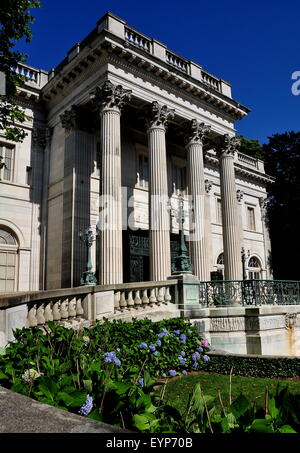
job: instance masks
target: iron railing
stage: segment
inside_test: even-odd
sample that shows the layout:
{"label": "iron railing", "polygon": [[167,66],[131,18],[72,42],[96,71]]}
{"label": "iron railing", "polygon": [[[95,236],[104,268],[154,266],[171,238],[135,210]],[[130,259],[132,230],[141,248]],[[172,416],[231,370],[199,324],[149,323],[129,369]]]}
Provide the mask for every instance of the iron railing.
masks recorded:
{"label": "iron railing", "polygon": [[235,305],[250,306],[273,305],[295,305],[300,304],[300,281],[282,280],[253,280],[231,281],[221,280],[219,281],[201,282],[199,285],[199,301],[200,305],[210,307]]}

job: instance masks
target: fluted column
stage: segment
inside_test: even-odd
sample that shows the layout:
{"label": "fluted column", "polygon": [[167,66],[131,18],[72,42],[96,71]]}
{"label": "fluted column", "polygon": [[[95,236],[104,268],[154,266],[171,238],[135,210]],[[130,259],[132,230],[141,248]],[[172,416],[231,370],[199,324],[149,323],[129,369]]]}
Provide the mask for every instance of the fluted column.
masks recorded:
{"label": "fluted column", "polygon": [[207,179],[204,181],[205,185],[205,210],[204,208],[205,216],[205,232],[206,244],[207,258],[207,262],[209,273],[209,281],[211,278],[211,273],[214,264],[213,259],[212,235],[211,214],[211,191],[213,186],[213,182]]}
{"label": "fluted column", "polygon": [[99,249],[99,281],[101,285],[110,284],[117,284],[123,282],[122,227],[122,210],[121,187],[121,152],[120,129],[120,121],[121,109],[126,101],[130,99],[131,94],[131,90],[124,90],[121,85],[115,86],[110,81],[106,81],[92,93],[92,98],[94,102],[99,108],[101,120],[101,149],[102,157],[100,189],[100,205],[99,228],[100,232]]}
{"label": "fluted column", "polygon": [[241,248],[240,241],[240,225],[238,211],[236,192],[234,165],[234,155],[240,143],[236,137],[231,137],[227,134],[222,137],[217,148],[220,165],[221,198],[222,214],[223,239],[224,251],[224,266],[225,280],[242,280]]}
{"label": "fluted column", "polygon": [[207,281],[210,279],[208,261],[207,242],[205,224],[205,188],[204,175],[203,152],[203,143],[205,136],[210,132],[210,127],[193,119],[186,127],[186,132],[185,141],[187,153],[187,169],[189,193],[193,208],[193,217],[190,232],[190,242],[191,260],[194,270],[194,275],[198,277],[201,281]]}
{"label": "fluted column", "polygon": [[149,234],[150,242],[150,279],[154,281],[166,280],[171,274],[170,235],[170,219],[168,205],[168,187],[166,149],[165,134],[168,120],[174,117],[174,111],[167,108],[167,106],[159,106],[158,102],[153,102],[147,113],[148,146],[149,150],[149,192],[150,230]]}
{"label": "fluted column", "polygon": [[266,198],[262,197],[260,198],[259,199],[259,203],[261,210],[262,229],[263,233],[264,242],[265,262],[266,274],[266,278],[268,279],[272,279],[273,277],[271,259],[271,245],[269,231],[268,218],[267,211],[267,207],[269,200]]}

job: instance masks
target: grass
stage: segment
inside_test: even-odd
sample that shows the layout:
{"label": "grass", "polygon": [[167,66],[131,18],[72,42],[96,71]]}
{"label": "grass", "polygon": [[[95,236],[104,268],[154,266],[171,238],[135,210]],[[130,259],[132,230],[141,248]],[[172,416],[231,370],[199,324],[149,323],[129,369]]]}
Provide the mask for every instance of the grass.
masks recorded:
{"label": "grass", "polygon": [[[219,392],[225,408],[230,405],[230,376],[204,372],[199,372],[184,377],[172,379],[167,383],[165,393],[165,400],[170,402],[181,411],[187,407],[188,397],[193,390],[194,386],[199,383],[204,394],[212,396],[215,398],[216,407],[220,409],[221,405],[219,397]],[[231,376],[231,395],[232,401],[242,393],[243,393],[250,402],[254,402],[258,405],[264,406],[265,391],[267,387],[270,393],[275,393],[278,383],[280,388],[288,386],[291,393],[300,394],[300,381],[294,381],[247,377]]]}

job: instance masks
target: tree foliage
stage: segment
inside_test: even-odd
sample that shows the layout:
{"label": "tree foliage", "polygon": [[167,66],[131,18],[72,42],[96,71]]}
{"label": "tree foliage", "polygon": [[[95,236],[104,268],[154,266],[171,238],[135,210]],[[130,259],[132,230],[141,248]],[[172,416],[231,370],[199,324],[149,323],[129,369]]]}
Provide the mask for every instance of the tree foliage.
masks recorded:
{"label": "tree foliage", "polygon": [[22,85],[25,79],[14,71],[18,63],[26,61],[27,55],[14,49],[17,42],[23,38],[26,42],[30,42],[32,38],[32,33],[30,27],[34,20],[30,10],[41,6],[40,2],[36,0],[1,0],[0,9],[0,71],[6,75],[6,96],[0,96],[0,129],[4,130],[6,138],[15,141],[22,141],[26,135],[24,131],[18,124],[24,122],[26,118],[24,111],[15,103],[14,98],[16,91],[16,87]]}
{"label": "tree foliage", "polygon": [[300,280],[300,271],[299,267],[300,255],[300,244],[298,236],[300,229],[300,132],[289,131],[282,134],[275,134],[269,138],[269,143],[263,145],[263,151],[265,159],[265,169],[267,173],[275,177],[275,183],[268,185],[269,202],[268,211],[272,249],[274,278],[281,279],[291,279]]}
{"label": "tree foliage", "polygon": [[248,139],[244,137],[242,135],[237,137],[241,140],[241,145],[239,150],[240,152],[250,156],[257,159],[264,160],[263,150],[258,140],[254,139]]}

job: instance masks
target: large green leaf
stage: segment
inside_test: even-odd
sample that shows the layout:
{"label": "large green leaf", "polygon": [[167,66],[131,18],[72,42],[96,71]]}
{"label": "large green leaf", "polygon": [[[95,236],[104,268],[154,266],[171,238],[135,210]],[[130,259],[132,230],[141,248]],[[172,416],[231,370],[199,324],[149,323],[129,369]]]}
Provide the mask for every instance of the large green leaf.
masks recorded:
{"label": "large green leaf", "polygon": [[255,419],[252,424],[250,428],[251,428],[251,431],[261,433],[273,433],[274,431],[271,425],[271,421],[266,419]]}
{"label": "large green leaf", "polygon": [[289,425],[286,425],[282,426],[279,430],[280,433],[297,433],[297,431],[296,431]]}
{"label": "large green leaf", "polygon": [[232,412],[236,419],[237,419],[241,416],[248,410],[249,406],[249,402],[245,396],[241,394],[238,398],[234,400],[234,401],[230,406],[230,411]]}
{"label": "large green leaf", "polygon": [[273,396],[269,401],[269,410],[270,416],[275,420],[279,413],[279,409],[276,406],[275,398]]}

